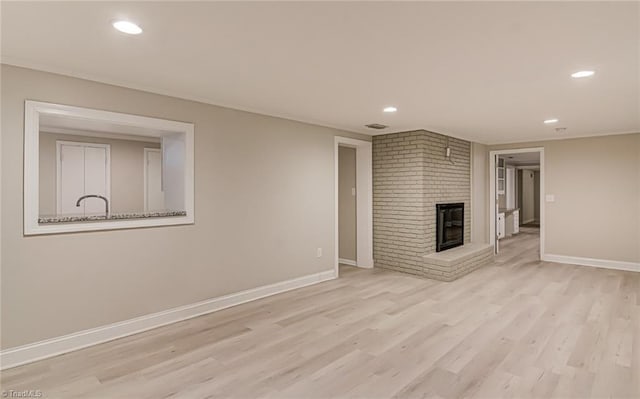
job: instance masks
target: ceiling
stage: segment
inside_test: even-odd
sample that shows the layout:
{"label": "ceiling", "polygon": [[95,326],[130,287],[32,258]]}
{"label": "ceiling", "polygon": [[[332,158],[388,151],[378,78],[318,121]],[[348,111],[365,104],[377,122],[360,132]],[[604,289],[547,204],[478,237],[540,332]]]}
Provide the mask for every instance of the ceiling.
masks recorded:
{"label": "ceiling", "polygon": [[526,153],[522,153],[504,154],[500,156],[505,158],[507,164],[512,165],[518,166],[531,165],[539,165],[540,161],[540,152],[530,152]]}
{"label": "ceiling", "polygon": [[[483,143],[497,143],[633,132],[640,132],[640,2],[276,2],[180,2],[5,2],[1,4],[2,31],[1,54],[3,62],[235,108],[369,134],[425,129]],[[121,17],[137,22],[145,32],[131,37],[114,30],[110,22]],[[586,69],[596,70],[595,77],[572,80],[570,73]],[[390,125],[385,131],[373,131],[362,126],[371,122]],[[396,105],[398,113],[383,114],[382,107]],[[559,118],[556,125],[543,125],[543,119]],[[555,127],[567,127],[566,133],[556,133]]]}

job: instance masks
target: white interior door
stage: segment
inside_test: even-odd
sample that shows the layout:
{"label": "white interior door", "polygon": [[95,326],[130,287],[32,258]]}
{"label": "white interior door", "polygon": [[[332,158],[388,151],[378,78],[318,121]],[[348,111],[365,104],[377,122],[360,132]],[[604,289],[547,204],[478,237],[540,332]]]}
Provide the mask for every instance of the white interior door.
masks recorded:
{"label": "white interior door", "polygon": [[76,204],[80,197],[91,194],[104,196],[109,199],[109,178],[110,170],[109,166],[110,150],[108,145],[100,144],[57,141],[58,170],[57,175],[57,214],[62,215],[68,215],[101,214],[105,212],[105,204],[103,200],[96,198],[88,198],[83,200],[78,208]]}
{"label": "white interior door", "polygon": [[145,149],[145,211],[156,211],[165,209],[165,197],[162,185],[162,151],[159,149]]}

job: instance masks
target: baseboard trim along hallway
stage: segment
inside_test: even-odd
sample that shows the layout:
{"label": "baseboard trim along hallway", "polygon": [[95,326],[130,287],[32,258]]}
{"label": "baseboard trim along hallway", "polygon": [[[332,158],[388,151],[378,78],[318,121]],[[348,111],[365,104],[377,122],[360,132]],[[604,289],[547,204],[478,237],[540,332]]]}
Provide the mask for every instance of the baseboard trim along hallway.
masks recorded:
{"label": "baseboard trim along hallway", "polygon": [[576,265],[596,267],[609,269],[640,272],[640,263],[634,262],[629,262],[610,260],[590,258],[577,257],[561,255],[545,254],[541,257],[543,261]]}
{"label": "baseboard trim along hallway", "polygon": [[42,341],[4,350],[0,354],[0,370],[7,369],[51,357],[110,341],[188,319],[217,311],[262,298],[319,283],[337,278],[334,270],[321,272],[251,289],[147,315]]}
{"label": "baseboard trim along hallway", "polygon": [[357,265],[356,261],[348,259],[340,258],[339,259],[339,263],[351,266],[357,266]]}

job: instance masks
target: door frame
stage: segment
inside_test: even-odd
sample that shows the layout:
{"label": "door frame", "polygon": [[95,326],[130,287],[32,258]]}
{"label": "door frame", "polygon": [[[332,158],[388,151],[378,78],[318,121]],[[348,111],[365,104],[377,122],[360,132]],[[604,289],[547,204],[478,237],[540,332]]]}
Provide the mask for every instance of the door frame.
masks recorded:
{"label": "door frame", "polygon": [[489,151],[489,171],[490,175],[489,184],[489,242],[494,248],[494,254],[497,250],[496,239],[496,202],[497,198],[496,187],[496,163],[495,161],[496,155],[500,155],[520,153],[538,152],[540,155],[540,220],[540,259],[544,259],[545,255],[545,164],[544,147],[532,147],[528,148],[521,148],[497,150]]}
{"label": "door frame", "polygon": [[61,147],[64,145],[69,145],[85,147],[90,147],[105,148],[106,156],[105,196],[111,203],[111,161],[110,152],[111,144],[81,142],[65,140],[56,140],[56,213],[58,216],[62,212],[61,195],[62,197],[61,176],[62,171],[61,158]]}
{"label": "door frame", "polygon": [[[161,155],[161,162],[163,161],[162,152],[162,148],[152,148],[144,147],[143,163],[143,173],[144,177],[143,181],[144,187],[143,191],[144,195],[143,200],[144,201],[143,206],[145,212],[148,212],[148,205],[147,201],[148,197],[148,161],[147,157],[149,152],[159,152]],[[162,166],[161,169],[161,180],[163,175],[162,172]]]}
{"label": "door frame", "polygon": [[339,197],[338,193],[339,183],[339,146],[356,148],[356,249],[356,266],[363,268],[372,268],[374,263],[373,256],[373,209],[372,142],[339,136],[335,136],[334,143],[334,260],[335,277],[339,277]]}

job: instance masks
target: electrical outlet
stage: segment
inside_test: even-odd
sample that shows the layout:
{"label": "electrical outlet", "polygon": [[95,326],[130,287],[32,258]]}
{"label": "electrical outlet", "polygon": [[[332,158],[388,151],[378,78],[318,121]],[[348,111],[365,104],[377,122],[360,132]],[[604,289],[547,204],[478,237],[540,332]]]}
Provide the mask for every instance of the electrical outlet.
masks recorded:
{"label": "electrical outlet", "polygon": [[323,257],[322,256],[322,248],[317,248],[317,258]]}

